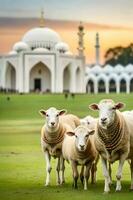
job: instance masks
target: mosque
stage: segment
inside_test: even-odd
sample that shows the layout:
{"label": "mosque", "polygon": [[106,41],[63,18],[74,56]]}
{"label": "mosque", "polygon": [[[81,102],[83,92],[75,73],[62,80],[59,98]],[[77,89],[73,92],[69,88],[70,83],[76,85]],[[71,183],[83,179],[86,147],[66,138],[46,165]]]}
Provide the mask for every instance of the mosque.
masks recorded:
{"label": "mosque", "polygon": [[118,65],[114,67],[109,65],[104,66],[100,65],[100,61],[99,57],[100,53],[99,34],[97,32],[96,36],[95,55],[96,53],[95,63],[92,67],[85,64],[84,48],[84,28],[81,22],[78,28],[78,36],[79,40],[78,45],[78,55],[74,55],[70,50],[68,43],[63,42],[59,34],[53,30],[44,26],[44,21],[43,12],[41,12],[40,26],[32,29],[25,33],[21,40],[13,45],[13,47],[11,51],[5,55],[0,55],[0,88],[5,91],[15,91],[20,93],[39,92],[64,93],[62,92],[79,93],[94,93],[96,94],[101,92],[106,93],[115,92],[117,93],[124,92],[128,93],[133,92],[133,65],[130,64],[126,66]]}
{"label": "mosque", "polygon": [[78,31],[79,38],[79,42],[78,55],[73,55],[69,48],[68,44],[63,42],[59,34],[50,28],[44,27],[44,23],[43,12],[41,14],[40,26],[32,29],[26,32],[20,41],[14,44],[12,50],[7,54],[0,57],[0,87],[7,91],[16,91],[20,93],[27,93],[37,91],[43,92],[60,93],[66,92],[77,93],[85,93],[85,81],[84,77],[85,71],[85,58],[82,52],[83,48],[83,27],[81,23],[79,26],[79,33]]}

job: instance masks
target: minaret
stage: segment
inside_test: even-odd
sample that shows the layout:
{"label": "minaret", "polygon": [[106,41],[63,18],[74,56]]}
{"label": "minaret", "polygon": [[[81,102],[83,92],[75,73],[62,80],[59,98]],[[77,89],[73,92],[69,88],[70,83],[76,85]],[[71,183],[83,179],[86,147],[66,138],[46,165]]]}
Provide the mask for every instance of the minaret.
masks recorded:
{"label": "minaret", "polygon": [[96,52],[95,50],[96,56],[96,61],[95,61],[97,66],[98,65],[100,64],[100,50],[99,37],[99,33],[96,33],[96,43],[95,48]]}
{"label": "minaret", "polygon": [[40,27],[42,27],[43,29],[44,25],[44,13],[43,9],[41,9],[40,22]]}
{"label": "minaret", "polygon": [[82,22],[80,22],[80,25],[78,27],[78,34],[79,38],[78,45],[79,45],[77,49],[78,49],[79,56],[84,56],[84,48],[85,50],[84,45],[84,39],[83,41],[84,37],[85,32],[84,34],[84,28]]}

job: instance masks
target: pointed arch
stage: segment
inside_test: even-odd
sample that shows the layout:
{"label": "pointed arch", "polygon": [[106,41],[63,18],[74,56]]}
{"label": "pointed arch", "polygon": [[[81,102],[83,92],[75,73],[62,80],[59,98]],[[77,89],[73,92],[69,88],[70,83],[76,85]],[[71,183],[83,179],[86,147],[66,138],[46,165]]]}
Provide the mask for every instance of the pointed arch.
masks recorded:
{"label": "pointed arch", "polygon": [[116,80],[113,78],[112,77],[109,81],[109,92],[116,92]]}
{"label": "pointed arch", "polygon": [[47,66],[47,64],[46,66],[43,62],[39,62],[35,64],[31,69],[29,73],[29,87],[30,91],[36,91],[47,92],[51,92],[51,72]]}
{"label": "pointed arch", "polygon": [[130,92],[133,92],[133,77],[131,77],[130,82]]}
{"label": "pointed arch", "polygon": [[16,70],[14,66],[9,62],[7,62],[6,65],[5,80],[5,88],[10,91],[16,91]]}
{"label": "pointed arch", "polygon": [[102,93],[106,92],[106,83],[104,79],[99,79],[98,84],[98,93]]}
{"label": "pointed arch", "polygon": [[94,83],[93,79],[89,79],[86,86],[86,93],[94,93]]}
{"label": "pointed arch", "polygon": [[120,81],[120,92],[126,92],[126,88],[127,88],[126,84],[127,84],[125,79],[123,77]]}
{"label": "pointed arch", "polygon": [[80,67],[77,67],[76,72],[76,84],[75,82],[76,86],[76,92],[81,92],[81,89],[80,91],[82,83],[81,80],[81,71]]}
{"label": "pointed arch", "polygon": [[69,64],[64,68],[63,75],[63,92],[70,92],[70,87],[71,75],[70,68],[71,64]]}

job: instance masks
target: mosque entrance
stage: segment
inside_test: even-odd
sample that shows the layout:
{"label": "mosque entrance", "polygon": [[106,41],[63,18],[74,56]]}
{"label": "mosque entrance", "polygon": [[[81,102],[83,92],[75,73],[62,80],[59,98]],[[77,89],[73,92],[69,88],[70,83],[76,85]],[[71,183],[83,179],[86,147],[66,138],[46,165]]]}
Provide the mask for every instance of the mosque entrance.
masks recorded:
{"label": "mosque entrance", "polygon": [[29,88],[31,92],[37,91],[46,92],[50,92],[51,90],[51,73],[49,69],[44,63],[40,62],[38,63],[31,68],[29,76],[30,76],[29,79]]}
{"label": "mosque entrance", "polygon": [[41,79],[37,78],[39,79],[34,79],[34,90],[36,91],[37,90],[41,91]]}

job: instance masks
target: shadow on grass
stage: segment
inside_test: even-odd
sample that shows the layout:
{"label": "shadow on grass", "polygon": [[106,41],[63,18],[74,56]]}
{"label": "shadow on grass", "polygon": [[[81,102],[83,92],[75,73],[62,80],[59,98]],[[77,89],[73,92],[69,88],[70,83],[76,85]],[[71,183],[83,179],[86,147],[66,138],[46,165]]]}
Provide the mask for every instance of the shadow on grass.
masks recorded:
{"label": "shadow on grass", "polygon": [[8,189],[4,188],[1,191],[1,199],[4,200],[8,199],[9,200],[20,200],[24,199],[29,200],[29,199],[38,200],[44,199],[45,200],[64,200],[69,199],[76,200],[80,199],[82,200],[86,199],[97,200],[102,200],[111,199],[115,200],[122,199],[132,199],[133,193],[129,191],[129,181],[124,181],[122,185],[123,185],[122,191],[118,193],[115,192],[115,184],[111,187],[111,191],[108,195],[104,195],[103,192],[103,188],[104,184],[103,180],[100,180],[94,185],[89,184],[89,187],[87,191],[84,191],[83,188],[79,182],[79,188],[75,190],[75,189],[72,188],[72,184],[70,183],[66,183],[62,186],[51,185],[46,187],[44,186],[40,183],[31,183],[30,185],[26,183],[25,184],[20,183],[20,182],[14,186],[11,187],[10,188],[8,184]]}

